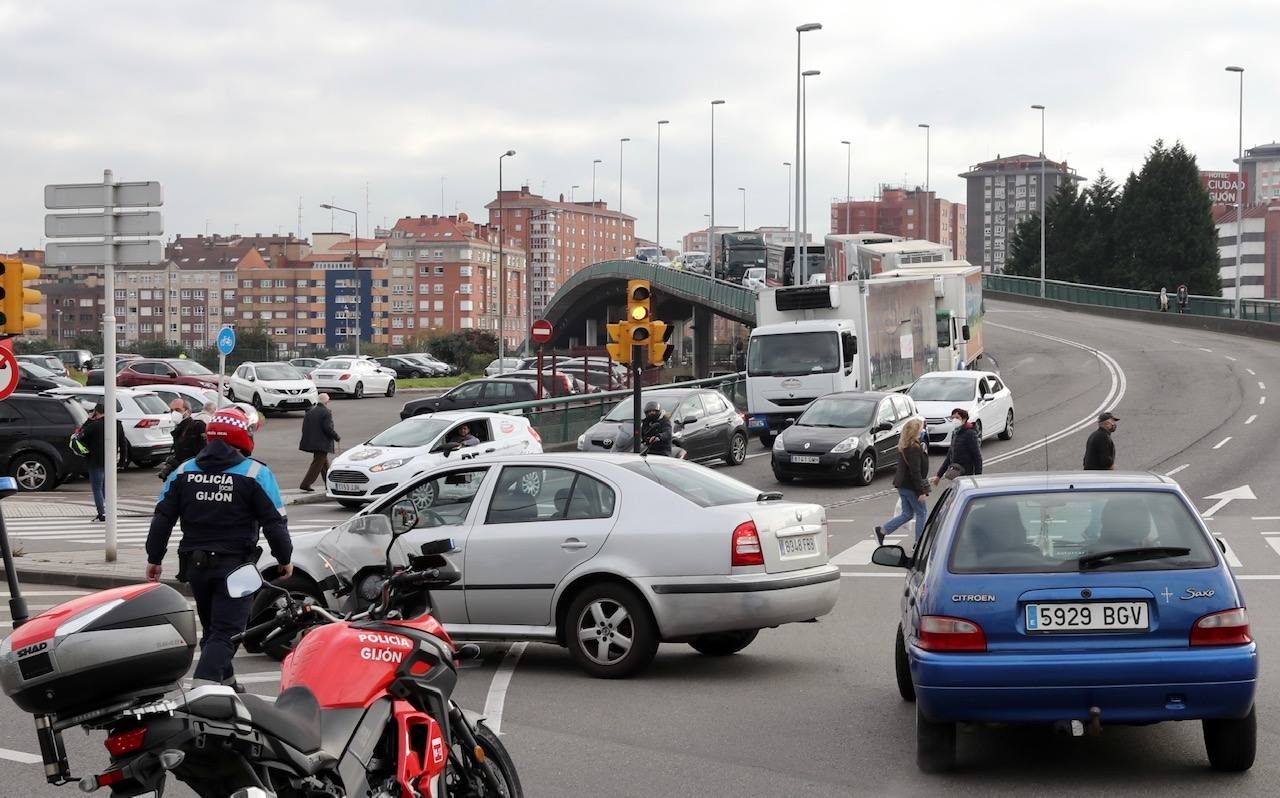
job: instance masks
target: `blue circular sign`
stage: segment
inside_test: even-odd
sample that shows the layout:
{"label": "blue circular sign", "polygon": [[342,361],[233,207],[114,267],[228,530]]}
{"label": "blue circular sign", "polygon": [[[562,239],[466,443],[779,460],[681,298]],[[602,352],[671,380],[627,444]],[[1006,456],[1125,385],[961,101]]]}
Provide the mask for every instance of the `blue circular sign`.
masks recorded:
{"label": "blue circular sign", "polygon": [[236,342],[236,336],[234,328],[228,326],[221,329],[217,337],[217,347],[219,352],[224,355],[230,354],[234,350]]}

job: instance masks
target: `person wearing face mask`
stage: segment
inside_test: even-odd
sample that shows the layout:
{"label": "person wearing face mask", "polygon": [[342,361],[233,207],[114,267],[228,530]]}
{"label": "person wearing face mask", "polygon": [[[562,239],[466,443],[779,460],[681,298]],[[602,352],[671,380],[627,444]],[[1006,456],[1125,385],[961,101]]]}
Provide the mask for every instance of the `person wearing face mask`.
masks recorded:
{"label": "person wearing face mask", "polygon": [[969,413],[964,408],[954,408],[950,417],[955,427],[947,454],[937,474],[930,481],[935,486],[943,477],[952,478],[963,475],[978,475],[982,473],[983,464],[981,446],[976,427],[969,419]]}
{"label": "person wearing face mask", "polygon": [[640,436],[642,445],[647,447],[648,454],[666,456],[672,456],[672,425],[662,412],[660,404],[656,401],[651,400],[645,404],[643,418],[641,425]]}

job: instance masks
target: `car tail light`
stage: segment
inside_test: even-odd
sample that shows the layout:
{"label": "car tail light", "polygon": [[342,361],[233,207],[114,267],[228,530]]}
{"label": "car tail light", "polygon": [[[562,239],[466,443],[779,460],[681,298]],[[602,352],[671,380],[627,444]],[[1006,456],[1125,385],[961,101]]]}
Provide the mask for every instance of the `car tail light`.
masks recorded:
{"label": "car tail light", "polygon": [[921,618],[918,643],[919,647],[927,651],[942,652],[986,652],[985,635],[980,625],[972,621],[954,617],[926,615]]}
{"label": "car tail light", "polygon": [[537,443],[541,444],[542,440],[541,436],[534,427],[530,426],[529,431],[532,437]]}
{"label": "car tail light", "polygon": [[113,756],[118,757],[142,747],[147,730],[145,726],[125,732],[110,736],[104,741],[104,745]]}
{"label": "car tail light", "polygon": [[347,374],[343,374],[339,376],[339,381],[344,381],[349,379],[351,374]]}
{"label": "car tail light", "polygon": [[1242,608],[1236,608],[1205,615],[1198,619],[1191,629],[1189,644],[1193,646],[1231,645],[1247,644],[1252,641],[1246,610]]}
{"label": "car tail light", "polygon": [[143,418],[138,421],[135,426],[137,428],[147,428],[157,426],[160,424],[159,420],[154,418]]}
{"label": "car tail light", "polygon": [[732,537],[731,566],[753,566],[764,565],[764,560],[757,528],[752,520],[739,525],[734,529]]}

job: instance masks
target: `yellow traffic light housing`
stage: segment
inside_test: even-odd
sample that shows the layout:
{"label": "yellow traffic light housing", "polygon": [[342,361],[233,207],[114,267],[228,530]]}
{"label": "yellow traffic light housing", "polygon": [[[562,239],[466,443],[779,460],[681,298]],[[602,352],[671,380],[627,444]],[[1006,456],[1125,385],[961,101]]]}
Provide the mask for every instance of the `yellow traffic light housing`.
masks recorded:
{"label": "yellow traffic light housing", "polygon": [[630,340],[631,344],[646,345],[653,339],[652,329],[651,288],[649,280],[629,280],[627,286],[627,322],[630,328]]}
{"label": "yellow traffic light housing", "polygon": [[25,281],[39,279],[40,271],[38,266],[26,263],[14,258],[0,259],[0,265],[3,269],[3,274],[0,278],[0,328],[5,334],[20,335],[26,330],[40,328],[42,319],[38,313],[24,311],[24,305],[38,305],[43,301],[39,291],[25,287]]}
{"label": "yellow traffic light housing", "polygon": [[655,321],[650,324],[652,339],[648,345],[648,358],[651,365],[662,366],[670,357],[675,347],[668,343],[674,331],[673,326],[661,321]]}
{"label": "yellow traffic light housing", "polygon": [[612,361],[628,366],[631,362],[631,352],[630,323],[607,323],[607,331],[610,342],[605,345]]}

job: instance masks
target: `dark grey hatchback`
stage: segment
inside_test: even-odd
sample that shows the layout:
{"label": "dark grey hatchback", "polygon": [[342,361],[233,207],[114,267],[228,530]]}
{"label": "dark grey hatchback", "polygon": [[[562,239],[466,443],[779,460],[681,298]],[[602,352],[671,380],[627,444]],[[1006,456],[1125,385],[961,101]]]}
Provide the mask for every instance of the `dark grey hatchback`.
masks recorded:
{"label": "dark grey hatchback", "polygon": [[895,467],[898,459],[897,443],[903,427],[908,419],[918,414],[910,397],[897,393],[851,391],[829,394],[814,400],[799,418],[775,438],[771,459],[775,478],[782,483],[798,477],[819,477],[849,479],[860,485],[870,484],[877,471]]}
{"label": "dark grey hatchback", "polygon": [[[717,390],[692,388],[643,390],[642,402],[657,401],[672,423],[674,445],[684,450],[686,459],[693,460],[723,459],[728,465],[739,465],[746,460],[747,435],[744,417],[734,407],[731,401]],[[630,452],[632,448],[633,400],[629,397],[618,403],[608,414],[579,437],[576,448],[580,451]]]}

